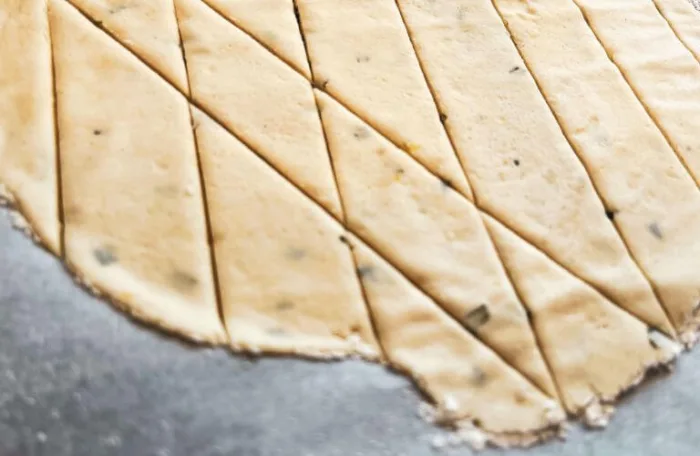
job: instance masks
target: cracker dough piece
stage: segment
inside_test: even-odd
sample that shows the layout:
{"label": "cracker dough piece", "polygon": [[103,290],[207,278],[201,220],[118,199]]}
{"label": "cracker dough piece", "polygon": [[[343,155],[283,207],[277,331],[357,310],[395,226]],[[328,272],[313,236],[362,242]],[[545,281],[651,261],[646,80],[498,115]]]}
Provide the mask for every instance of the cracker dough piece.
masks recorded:
{"label": "cracker dough piece", "polygon": [[321,91],[316,91],[341,194],[344,202],[348,226],[352,230],[512,365],[546,392],[553,395],[555,390],[535,341],[524,310],[518,300],[493,247],[478,211],[468,200],[422,168],[411,158]]}
{"label": "cracker dough piece", "polygon": [[428,77],[432,83],[456,145],[463,159],[479,205],[576,275],[591,284],[638,317],[670,334],[675,332],[648,282],[630,256],[614,226],[606,217],[605,210],[580,161],[566,139],[517,50],[490,0],[474,0],[467,2],[429,2],[422,0],[399,0],[400,5]]}
{"label": "cracker dough piece", "polygon": [[390,364],[399,370],[408,373],[435,402],[441,415],[449,416],[453,421],[466,419],[476,420],[481,428],[490,433],[526,433],[535,432],[561,422],[565,416],[557,403],[543,394],[516,371],[446,314],[429,298],[417,289],[397,271],[361,243],[353,242],[359,267],[373,273],[363,275],[363,281],[380,340]]}
{"label": "cracker dough piece", "polygon": [[338,99],[356,114],[408,152],[433,172],[448,181],[463,194],[471,198],[471,191],[461,166],[448,138],[431,94],[396,5],[393,1],[375,0],[360,0],[335,2],[324,0],[298,0],[301,25],[304,32],[316,84]]}
{"label": "cracker dough piece", "polygon": [[225,130],[200,111],[193,111],[213,234],[224,317],[233,346],[238,349],[290,354],[295,353],[317,357],[340,356],[357,353],[373,358],[377,358],[378,350],[349,247],[345,242],[344,229],[319,207],[286,181]]}
{"label": "cracker dough piece", "polygon": [[532,0],[526,3],[516,0],[495,0],[516,42],[572,144],[586,166],[606,205],[632,253],[655,287],[673,323],[690,338],[697,319],[694,311],[700,301],[700,218],[700,194],[694,182],[596,39],[587,25],[580,11],[573,2],[557,0]]}
{"label": "cracker dough piece", "polygon": [[61,254],[57,188],[56,159],[51,51],[45,0],[3,0],[0,10],[0,198],[14,201],[47,247],[57,255]]}
{"label": "cracker dough piece", "polygon": [[133,52],[158,71],[184,93],[188,93],[187,75],[180,45],[180,38],[174,11],[173,0],[68,0],[97,24],[112,33]]}
{"label": "cracker dough piece", "polygon": [[59,143],[64,200],[66,261],[78,276],[120,303],[141,318],[196,340],[221,343],[225,335],[217,310],[195,148],[187,101],[140,62],[82,16],[64,0],[52,0],[48,6],[55,57]]}
{"label": "cracker dough piece", "polygon": [[700,185],[700,109],[700,64],[679,40],[654,5],[653,0],[576,0],[592,29],[650,114],[698,184]]}
{"label": "cracker dough piece", "polygon": [[540,252],[516,237],[492,218],[486,218],[486,223],[515,286],[531,314],[534,330],[567,410],[572,413],[581,414],[591,405],[614,399],[622,392],[639,381],[648,368],[669,362],[680,353],[680,347],[630,314],[617,307],[593,289],[550,261]]}
{"label": "cracker dough piece", "polygon": [[700,28],[697,23],[700,21],[700,2],[693,0],[690,3],[686,0],[654,0],[654,3],[667,20],[678,37],[693,54],[700,63]]}
{"label": "cracker dough piece", "polygon": [[239,29],[225,20],[199,0],[176,0],[176,9],[181,30],[190,79],[192,98],[222,123],[308,194],[336,216],[340,217],[342,211],[334,180],[321,126],[310,83],[300,75]]}
{"label": "cracker dough piece", "polygon": [[294,0],[203,0],[208,4],[259,41],[309,79],[311,75],[303,41],[295,13]]}

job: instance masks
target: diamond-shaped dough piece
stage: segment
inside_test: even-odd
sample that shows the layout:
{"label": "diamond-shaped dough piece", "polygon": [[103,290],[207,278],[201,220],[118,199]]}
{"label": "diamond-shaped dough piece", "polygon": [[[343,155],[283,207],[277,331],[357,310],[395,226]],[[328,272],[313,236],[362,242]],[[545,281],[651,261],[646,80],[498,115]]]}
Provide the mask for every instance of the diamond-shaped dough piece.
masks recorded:
{"label": "diamond-shaped dough piece", "polygon": [[378,352],[349,247],[344,241],[344,231],[340,225],[215,122],[198,110],[193,111],[211,222],[222,303],[222,311],[233,346],[240,349],[276,353],[294,353],[318,357],[340,356],[357,353],[370,358],[377,358]]}
{"label": "diamond-shaped dough piece", "polygon": [[419,385],[426,390],[443,414],[448,414],[454,420],[466,419],[475,420],[483,430],[494,433],[521,433],[536,432],[562,421],[564,415],[556,401],[546,396],[457,323],[392,267],[360,242],[353,242],[359,267],[368,272],[363,277],[369,305],[372,312],[382,346],[391,365],[412,376]]}
{"label": "diamond-shaped dough piece", "polygon": [[217,308],[194,141],[187,102],[184,97],[156,76],[144,65],[94,26],[64,0],[51,0],[49,13],[55,55],[59,143],[65,224],[65,259],[78,276],[143,319],[198,340],[222,342],[224,335]]}
{"label": "diamond-shaped dough piece", "polygon": [[225,20],[199,0],[176,0],[176,10],[181,30],[190,79],[192,98],[213,116],[297,185],[337,217],[341,216],[341,206],[336,188],[321,126],[310,83],[300,75],[235,26]]}
{"label": "diamond-shaped dough piece", "polygon": [[440,120],[439,114],[395,2],[378,0],[331,1],[323,0],[298,0],[299,14],[309,52],[315,83],[331,94],[439,176],[448,181],[463,194],[471,198],[471,191],[460,163]]}
{"label": "diamond-shaped dough piece", "polygon": [[174,9],[173,0],[69,0],[73,4],[97,24],[104,28],[128,45],[129,49],[154,68],[184,93],[188,93],[187,75],[180,45],[180,37]]}
{"label": "diamond-shaped dough piece", "polygon": [[203,0],[208,4],[266,46],[309,79],[311,77],[303,40],[296,18],[294,0]]}
{"label": "diamond-shaped dough piece", "polygon": [[671,341],[655,328],[651,328],[633,316],[617,307],[594,290],[559,267],[550,263],[543,254],[525,243],[493,219],[487,218],[487,225],[518,292],[532,316],[531,320],[541,348],[551,370],[564,404],[569,412],[579,414],[601,401],[610,401],[641,379],[648,369],[668,363],[680,353],[680,346]]}
{"label": "diamond-shaped dough piece", "polygon": [[518,46],[567,136],[586,167],[631,253],[655,288],[671,320],[687,341],[692,338],[700,316],[696,310],[700,300],[700,221],[700,193],[695,183],[594,35],[573,0],[532,0],[526,3],[516,0],[495,0]]}
{"label": "diamond-shaped dough piece", "polygon": [[519,302],[501,264],[478,211],[468,200],[419,166],[404,152],[398,149],[322,92],[316,91],[340,189],[345,205],[348,227],[402,272],[507,361],[545,391],[553,395],[554,387],[536,343],[523,308]]}

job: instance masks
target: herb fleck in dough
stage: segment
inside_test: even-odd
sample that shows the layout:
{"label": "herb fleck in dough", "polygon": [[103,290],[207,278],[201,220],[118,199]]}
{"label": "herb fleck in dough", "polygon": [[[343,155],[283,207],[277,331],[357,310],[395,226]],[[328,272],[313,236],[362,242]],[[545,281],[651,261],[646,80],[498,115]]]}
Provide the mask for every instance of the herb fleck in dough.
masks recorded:
{"label": "herb fleck in dough", "polygon": [[238,352],[334,359],[354,356],[386,364],[411,378],[432,403],[434,422],[455,427],[473,443],[526,446],[562,433],[567,413],[595,426],[607,423],[614,399],[641,380],[649,369],[668,364],[695,341],[700,308],[700,123],[700,13],[684,0],[354,0],[5,0],[0,8],[0,199],[26,218],[25,230],[62,259],[78,281],[136,318],[194,341],[227,346]]}

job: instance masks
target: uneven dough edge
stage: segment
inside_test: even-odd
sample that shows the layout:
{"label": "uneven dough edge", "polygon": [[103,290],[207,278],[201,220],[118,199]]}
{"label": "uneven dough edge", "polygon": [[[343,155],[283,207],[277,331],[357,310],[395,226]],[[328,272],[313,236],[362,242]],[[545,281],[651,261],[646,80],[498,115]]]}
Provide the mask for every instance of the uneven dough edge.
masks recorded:
{"label": "uneven dough edge", "polygon": [[67,262],[49,247],[48,243],[42,238],[25,212],[18,203],[16,198],[2,182],[0,182],[0,211],[4,210],[8,215],[14,228],[20,231],[38,246],[46,251],[60,261],[61,265],[76,284],[91,295],[106,302],[118,311],[134,322],[140,325],[146,325],[164,334],[188,343],[199,345],[203,347],[227,347],[232,353],[253,356],[296,357],[312,361],[336,361],[348,359],[360,359],[371,362],[384,362],[380,354],[369,350],[361,344],[356,344],[353,350],[331,347],[327,349],[318,349],[306,350],[302,348],[290,350],[282,349],[265,349],[237,343],[231,340],[229,336],[221,337],[213,337],[194,333],[161,318],[157,315],[145,312],[130,305],[95,285],[86,277],[78,267]]}
{"label": "uneven dough edge", "polygon": [[[257,357],[292,357],[321,362],[341,361],[349,359],[358,359],[383,365],[393,372],[411,381],[419,398],[426,398],[419,380],[404,370],[376,354],[367,352],[360,347],[354,352],[344,350],[312,351],[289,351],[262,349],[234,344],[228,337],[222,338],[205,337],[189,332],[158,317],[138,310],[91,284],[78,269],[68,264],[51,250],[43,238],[38,234],[11,192],[0,181],[0,208],[4,207],[13,220],[13,226],[58,259],[76,284],[92,295],[106,302],[129,319],[140,325],[146,325],[160,333],[200,347],[224,347],[234,354]],[[445,416],[443,412],[437,411],[421,400],[421,418],[451,432],[448,436],[440,436],[434,439],[433,445],[439,447],[467,445],[475,449],[482,449],[488,446],[499,448],[527,448],[559,438],[565,438],[568,425],[573,421],[579,421],[592,428],[606,427],[615,410],[614,404],[624,395],[632,393],[645,384],[651,373],[666,370],[672,373],[675,360],[683,353],[679,350],[667,359],[647,365],[626,382],[625,386],[613,395],[595,398],[578,416],[570,416],[558,423],[556,419],[548,426],[526,432],[495,433],[475,426],[472,420]],[[685,351],[691,350],[700,333],[698,328],[693,334],[692,343],[685,343]]]}
{"label": "uneven dough edge", "polygon": [[[660,362],[649,363],[631,377],[619,391],[612,395],[592,398],[589,404],[579,413],[575,415],[570,415],[562,422],[553,421],[551,425],[531,432],[518,432],[496,433],[475,426],[472,420],[466,419],[452,419],[444,416],[444,412],[436,410],[430,405],[422,404],[421,415],[426,421],[453,430],[445,436],[438,436],[433,439],[433,446],[440,449],[467,445],[476,450],[481,450],[488,447],[503,449],[518,448],[530,448],[536,445],[546,443],[556,439],[565,440],[569,426],[577,421],[591,429],[601,429],[607,427],[616,410],[615,405],[626,395],[633,394],[657,373],[664,372],[672,374],[677,360],[682,353],[682,349]],[[391,365],[387,365],[394,371],[405,377],[411,378],[417,389],[422,392],[420,382],[413,378],[409,373]],[[690,351],[687,345],[685,351]]]}

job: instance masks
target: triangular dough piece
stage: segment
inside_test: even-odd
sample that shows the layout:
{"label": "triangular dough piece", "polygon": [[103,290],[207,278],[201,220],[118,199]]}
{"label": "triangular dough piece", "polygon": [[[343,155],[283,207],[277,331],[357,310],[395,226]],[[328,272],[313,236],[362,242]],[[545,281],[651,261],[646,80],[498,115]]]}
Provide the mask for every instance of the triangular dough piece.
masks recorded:
{"label": "triangular dough piece", "polygon": [[218,315],[194,142],[187,101],[133,56],[92,24],[64,0],[52,0],[49,4],[55,56],[59,142],[64,203],[66,261],[78,276],[145,320],[199,340],[222,342],[225,334]]}
{"label": "triangular dough piece", "polygon": [[316,357],[341,356],[356,353],[376,359],[378,351],[352,257],[342,227],[319,207],[286,181],[225,130],[200,111],[194,110],[194,117],[212,228],[224,317],[233,346],[239,349],[277,353],[294,353]]}
{"label": "triangular dough piece", "polygon": [[460,163],[450,143],[415,53],[398,9],[393,1],[360,0],[335,2],[323,0],[298,0],[300,18],[306,41],[315,81],[355,113],[407,151],[433,172],[450,183],[462,193],[471,198],[471,192]]}
{"label": "triangular dough piece", "polygon": [[399,370],[408,373],[435,402],[440,410],[454,419],[472,419],[486,431],[494,433],[528,433],[546,428],[563,420],[565,416],[557,403],[543,394],[443,311],[429,298],[417,289],[397,271],[360,242],[353,242],[359,269],[365,272],[362,276],[369,304],[382,346],[390,364]]}
{"label": "triangular dough piece", "polygon": [[446,122],[465,165],[479,205],[571,272],[599,289],[609,297],[647,322],[670,334],[675,332],[648,282],[630,256],[614,226],[606,217],[605,210],[579,159],[567,141],[490,0],[472,0],[468,2],[419,2],[399,0],[407,25],[415,41],[427,75],[433,85],[438,100],[447,117]]}
{"label": "triangular dough piece", "polygon": [[295,14],[294,0],[205,0],[205,2],[262,43],[273,52],[300,72],[306,77],[310,79],[310,71],[303,40]]}
{"label": "triangular dough piece", "polygon": [[0,14],[0,199],[15,199],[18,207],[29,220],[33,229],[47,247],[56,254],[61,254],[57,183],[51,50],[45,0],[4,0]]}
{"label": "triangular dough piece", "polygon": [[[700,118],[697,108],[700,104],[700,64],[676,36],[668,23],[656,8],[652,0],[576,0],[592,29],[635,92],[698,184],[700,185]],[[700,25],[700,16],[696,21]]]}
{"label": "triangular dough piece", "polygon": [[174,11],[173,0],[70,0],[70,2],[95,22],[106,29],[128,47],[133,52],[154,68],[184,93],[188,93],[187,75],[180,45],[180,37]]}
{"label": "triangular dough piece", "polygon": [[700,203],[700,193],[697,186],[591,31],[578,7],[572,1],[548,0],[524,3],[519,0],[495,0],[516,42],[567,136],[587,168],[590,175],[632,254],[655,288],[671,320],[687,339],[692,339],[700,319],[697,309],[700,299]]}
{"label": "triangular dough piece", "polygon": [[176,0],[176,7],[187,61],[193,99],[212,115],[308,194],[336,216],[341,217],[341,208],[319,117],[309,82],[255,41],[198,0]]}
{"label": "triangular dough piece", "polygon": [[630,314],[615,306],[596,291],[548,260],[543,254],[521,240],[493,219],[487,217],[486,222],[506,267],[519,293],[532,316],[533,326],[566,408],[570,413],[581,413],[589,406],[604,400],[612,400],[629,387],[637,383],[649,368],[669,362],[680,353],[680,347]]}
{"label": "triangular dough piece", "polygon": [[348,226],[359,236],[512,365],[547,393],[552,393],[554,388],[528,322],[525,312],[508,280],[477,209],[461,195],[422,168],[411,158],[321,91],[316,91],[341,194],[344,202]]}
{"label": "triangular dough piece", "polygon": [[700,2],[697,0],[691,0],[690,4],[688,0],[653,0],[657,7],[667,20],[679,38],[684,44],[694,55],[696,59],[700,62],[700,27],[698,27],[698,21],[700,21]]}

